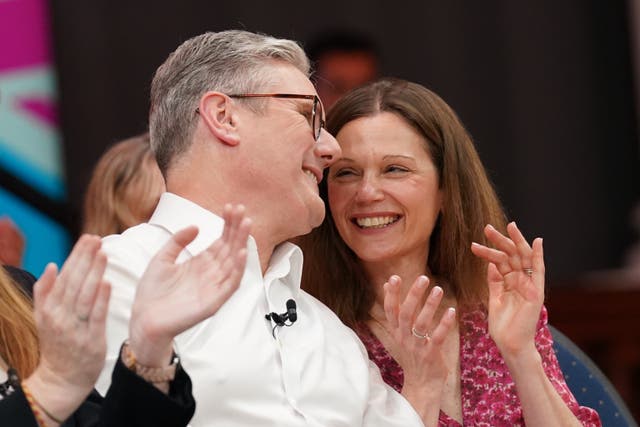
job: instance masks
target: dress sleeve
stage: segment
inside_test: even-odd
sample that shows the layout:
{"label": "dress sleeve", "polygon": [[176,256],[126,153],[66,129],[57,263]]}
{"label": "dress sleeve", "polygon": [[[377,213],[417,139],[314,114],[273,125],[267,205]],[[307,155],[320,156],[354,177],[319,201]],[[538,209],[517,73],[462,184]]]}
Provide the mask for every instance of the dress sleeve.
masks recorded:
{"label": "dress sleeve", "polygon": [[598,413],[594,409],[580,405],[574,397],[565,381],[564,377],[555,353],[553,349],[553,339],[550,331],[548,327],[548,314],[545,306],[543,306],[537,328],[535,343],[538,351],[542,358],[543,369],[554,387],[563,400],[578,419],[585,427],[599,427],[602,425]]}

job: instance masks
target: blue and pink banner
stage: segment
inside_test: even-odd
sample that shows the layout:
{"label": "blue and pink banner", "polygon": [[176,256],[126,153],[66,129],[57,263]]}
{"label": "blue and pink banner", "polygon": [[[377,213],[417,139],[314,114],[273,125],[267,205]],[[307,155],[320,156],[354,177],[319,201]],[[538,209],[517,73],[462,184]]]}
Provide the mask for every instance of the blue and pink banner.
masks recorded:
{"label": "blue and pink banner", "polygon": [[[62,143],[58,125],[55,78],[48,2],[44,0],[0,0],[0,167],[43,195],[54,200],[63,201],[66,195],[62,154]],[[60,262],[66,254],[68,246],[68,237],[64,228],[12,195],[0,190],[0,216],[8,215],[19,227],[26,238],[25,268],[38,275],[47,261]]]}

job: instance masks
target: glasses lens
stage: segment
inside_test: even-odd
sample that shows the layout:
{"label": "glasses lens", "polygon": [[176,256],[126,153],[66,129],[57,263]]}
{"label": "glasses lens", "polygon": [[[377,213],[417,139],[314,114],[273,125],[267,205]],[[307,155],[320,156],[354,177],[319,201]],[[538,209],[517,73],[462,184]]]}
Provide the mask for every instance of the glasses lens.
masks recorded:
{"label": "glasses lens", "polygon": [[314,136],[317,141],[320,136],[322,125],[323,110],[322,105],[317,96],[314,101],[313,128]]}

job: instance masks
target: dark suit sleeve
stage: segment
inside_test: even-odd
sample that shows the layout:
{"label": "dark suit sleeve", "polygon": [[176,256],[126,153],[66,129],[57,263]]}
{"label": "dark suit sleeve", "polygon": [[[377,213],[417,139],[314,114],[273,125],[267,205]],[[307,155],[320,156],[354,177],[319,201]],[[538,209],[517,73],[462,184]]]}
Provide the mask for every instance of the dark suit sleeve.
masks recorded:
{"label": "dark suit sleeve", "polygon": [[60,427],[96,427],[100,425],[100,418],[103,399],[101,395],[94,389],[77,410],[73,413],[71,417],[64,422]]}
{"label": "dark suit sleeve", "polygon": [[192,386],[190,378],[179,364],[176,370],[176,375],[170,386],[169,395],[165,394],[130,370],[118,359],[112,374],[112,382],[103,403],[100,425],[104,427],[128,426],[135,427],[147,426],[152,427],[178,427],[187,425],[195,412],[195,401],[192,395]]}
{"label": "dark suit sleeve", "polygon": [[[40,427],[21,388],[17,387],[13,393],[0,401],[0,424],[4,427]],[[90,396],[86,399],[74,414],[62,424],[62,427],[92,427],[98,425],[100,412],[101,396],[94,390]]]}
{"label": "dark suit sleeve", "polygon": [[28,401],[20,388],[16,388],[15,392],[0,401],[0,421],[2,426],[11,427],[39,427],[37,421],[30,408]]}

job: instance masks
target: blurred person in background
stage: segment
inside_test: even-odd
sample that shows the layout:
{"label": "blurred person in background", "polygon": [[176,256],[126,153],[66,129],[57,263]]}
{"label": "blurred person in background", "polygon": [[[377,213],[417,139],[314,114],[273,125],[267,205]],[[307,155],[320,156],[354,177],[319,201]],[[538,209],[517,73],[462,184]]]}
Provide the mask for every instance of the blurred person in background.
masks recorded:
{"label": "blurred person in background", "polygon": [[107,149],[100,158],[94,170],[85,195],[82,232],[103,236],[119,233],[130,227],[148,221],[161,195],[165,190],[165,183],[151,150],[148,132],[119,142]]}
{"label": "blurred person in background", "polygon": [[311,77],[316,87],[319,96],[328,112],[339,98],[350,90],[378,78],[380,73],[380,57],[377,45],[372,38],[364,34],[351,30],[334,30],[323,32],[315,36],[309,43],[305,44],[305,49],[311,61],[314,72]]}

